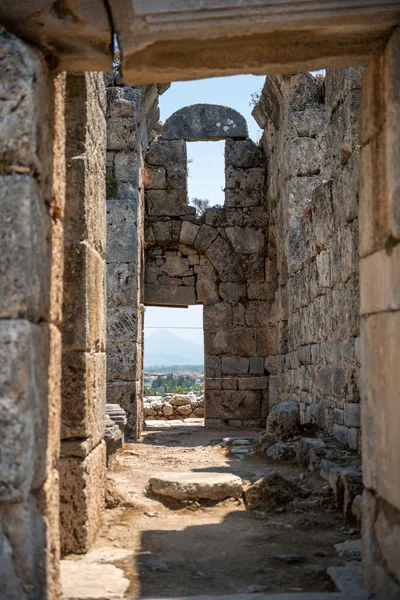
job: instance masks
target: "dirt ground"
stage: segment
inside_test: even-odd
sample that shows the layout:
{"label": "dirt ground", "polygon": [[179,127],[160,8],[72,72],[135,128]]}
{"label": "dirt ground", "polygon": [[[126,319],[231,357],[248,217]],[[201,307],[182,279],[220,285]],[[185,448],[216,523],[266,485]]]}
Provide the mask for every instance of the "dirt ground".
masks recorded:
{"label": "dirt ground", "polygon": [[[134,550],[134,557],[114,563],[123,569],[130,582],[126,597],[160,598],[209,594],[303,591],[335,591],[334,586],[325,570],[330,566],[343,564],[336,553],[333,545],[359,533],[345,520],[342,513],[337,509],[330,489],[318,475],[305,471],[293,463],[277,462],[260,454],[232,456],[221,444],[225,436],[256,436],[259,432],[253,430],[243,431],[207,429],[200,426],[184,426],[167,428],[158,425],[144,432],[141,442],[127,445],[118,454],[116,463],[108,475],[109,483],[108,506],[114,506],[122,501],[125,505],[107,509],[104,524],[94,547],[110,546]],[[313,490],[308,500],[271,512],[254,512],[247,510],[242,500],[226,500],[219,504],[206,506],[193,503],[186,506],[167,506],[158,500],[147,496],[146,487],[150,476],[161,471],[213,471],[234,473],[248,482],[257,481],[271,465],[283,474],[294,477],[300,485]]]}

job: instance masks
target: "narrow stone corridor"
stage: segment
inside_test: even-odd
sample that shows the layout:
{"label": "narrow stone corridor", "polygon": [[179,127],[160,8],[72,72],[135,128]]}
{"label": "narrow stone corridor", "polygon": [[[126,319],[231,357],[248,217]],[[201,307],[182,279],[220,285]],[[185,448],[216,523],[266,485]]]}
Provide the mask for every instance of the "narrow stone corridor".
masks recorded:
{"label": "narrow stone corridor", "polygon": [[[70,555],[62,561],[64,599],[83,600],[99,598],[169,598],[200,595],[245,594],[301,593],[338,591],[326,569],[343,565],[349,558],[345,551],[340,558],[334,545],[349,540],[347,547],[357,547],[358,526],[346,520],[335,504],[333,493],[318,471],[313,473],[297,465],[295,461],[276,461],[259,452],[257,444],[260,432],[254,430],[208,429],[195,422],[183,425],[175,422],[151,423],[139,443],[127,444],[118,453],[114,466],[108,473],[105,521],[92,550],[85,556]],[[244,489],[270,472],[272,468],[289,480],[300,493],[289,502],[283,499],[280,505],[265,501],[265,509],[250,510],[243,498],[231,498],[218,502],[207,500],[169,501],[148,492],[148,480],[159,472],[230,473],[242,477]],[[351,562],[354,573],[360,570],[360,562]],[[345,598],[353,597],[349,587]]]}

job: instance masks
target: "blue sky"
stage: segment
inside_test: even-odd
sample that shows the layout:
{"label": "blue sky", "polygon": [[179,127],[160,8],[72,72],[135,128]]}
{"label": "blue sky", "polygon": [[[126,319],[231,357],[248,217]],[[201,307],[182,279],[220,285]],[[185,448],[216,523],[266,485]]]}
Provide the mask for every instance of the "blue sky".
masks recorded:
{"label": "blue sky", "polygon": [[[174,112],[180,108],[197,103],[205,103],[220,104],[234,108],[246,118],[249,130],[249,135],[255,142],[259,141],[261,132],[251,114],[251,94],[260,90],[265,82],[265,76],[242,75],[235,76],[174,83],[160,98],[160,107],[161,119],[162,123]],[[189,165],[189,198],[196,197],[207,199],[213,204],[224,204],[224,195],[222,189],[225,183],[224,178],[224,142],[204,142],[188,143],[188,159],[192,161]],[[155,332],[155,327],[164,327],[169,326],[176,335],[203,345],[203,329],[175,329],[175,327],[193,327],[202,328],[202,306],[194,306],[186,309],[147,307],[145,315],[145,337]]]}

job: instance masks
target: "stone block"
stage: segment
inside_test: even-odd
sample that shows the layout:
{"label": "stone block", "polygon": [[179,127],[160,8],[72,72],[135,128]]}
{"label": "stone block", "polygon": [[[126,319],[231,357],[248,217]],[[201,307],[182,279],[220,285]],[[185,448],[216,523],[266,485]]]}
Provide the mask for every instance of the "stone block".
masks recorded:
{"label": "stone block", "polygon": [[248,136],[247,124],[243,116],[235,110],[225,106],[210,104],[194,104],[180,109],[173,113],[166,121],[163,128],[163,137],[168,140],[204,141],[225,139],[233,137],[246,139]]}
{"label": "stone block", "polygon": [[2,417],[2,450],[0,462],[0,502],[23,502],[28,496],[29,490],[42,484],[46,475],[47,430],[48,412],[48,377],[49,355],[49,333],[46,326],[33,325],[26,320],[0,320],[0,369]]}
{"label": "stone block", "polygon": [[134,185],[138,185],[139,181],[139,172],[140,166],[139,157],[137,153],[133,151],[129,152],[117,152],[115,156],[114,165],[114,174],[116,179],[122,181],[132,182]]}
{"label": "stone block", "polygon": [[178,286],[155,284],[146,284],[144,291],[144,302],[148,305],[173,306],[187,306],[196,304],[196,297],[195,288],[182,285]]}
{"label": "stone block", "polygon": [[166,274],[171,277],[189,277],[194,275],[194,271],[190,269],[189,263],[188,259],[177,255],[166,254],[165,262],[160,268],[160,272]]}
{"label": "stone block", "polygon": [[400,245],[396,245],[389,254],[385,249],[373,253],[361,259],[360,264],[360,286],[361,314],[365,315],[371,313],[400,309]]}
{"label": "stone block", "polygon": [[[379,496],[400,510],[400,481],[396,465],[399,458],[398,445],[387,440],[397,440],[400,415],[398,404],[396,401],[398,385],[398,364],[400,332],[400,312],[389,312],[370,316],[362,321],[361,330],[361,396],[362,408],[361,417],[363,453],[363,473],[365,484],[368,488],[376,490]],[[390,478],[385,477],[385,473],[390,473]]]}
{"label": "stone block", "polygon": [[260,168],[255,168],[247,170],[235,169],[228,167],[225,173],[226,184],[225,185],[225,208],[231,208],[252,207],[261,205],[264,182],[264,171]]}
{"label": "stone block", "polygon": [[85,243],[67,244],[64,250],[64,284],[63,307],[63,322],[62,327],[64,348],[69,349],[94,349],[98,351],[105,348],[106,326],[106,281],[105,262],[96,251],[92,250]]}
{"label": "stone block", "polygon": [[231,245],[236,252],[242,254],[261,254],[264,252],[265,240],[265,234],[261,229],[248,227],[244,228],[238,227],[226,227],[225,231]]}
{"label": "stone block", "polygon": [[91,438],[93,445],[98,444],[104,434],[104,421],[106,397],[106,358],[104,353],[92,354],[72,350],[63,352],[62,361],[62,403],[61,426],[61,439],[76,438]]}
{"label": "stone block", "polygon": [[345,403],[344,408],[344,425],[348,427],[361,427],[360,414],[360,403]]}
{"label": "stone block", "polygon": [[137,206],[136,202],[137,198],[135,192],[127,197],[109,200],[107,202],[107,262],[129,262],[137,260],[138,246],[138,241],[136,232],[137,216]]}
{"label": "stone block", "polygon": [[151,143],[145,158],[147,164],[153,166],[161,167],[176,166],[180,164],[186,168],[187,162],[186,144],[185,141],[181,139],[177,140],[168,140],[157,138]]}
{"label": "stone block", "polygon": [[205,356],[205,376],[209,378],[221,378],[221,357],[217,356],[210,355],[206,353]]}
{"label": "stone block", "polygon": [[186,221],[182,223],[180,234],[180,242],[189,246],[193,246],[195,240],[200,228],[199,226],[193,223]]}
{"label": "stone block", "polygon": [[225,165],[234,167],[246,169],[260,166],[262,157],[261,150],[250,138],[243,140],[236,140],[228,139],[225,143]]}
{"label": "stone block", "polygon": [[139,379],[140,375],[141,367],[140,361],[138,355],[140,356],[140,348],[139,344],[131,341],[129,342],[112,342],[110,341],[107,346],[107,381],[117,380],[126,381],[133,381]]}
{"label": "stone block", "polygon": [[203,309],[203,325],[205,330],[223,329],[232,327],[232,307],[229,303],[225,302],[215,304],[205,305]]}
{"label": "stone block", "polygon": [[147,167],[145,174],[144,180],[145,190],[152,189],[165,189],[166,183],[166,169],[162,167],[153,168]]}
{"label": "stone block", "polygon": [[222,357],[222,363],[221,361],[222,370],[221,368],[222,374],[233,374],[235,373],[240,374],[247,374],[249,371],[249,359],[238,356],[233,356],[231,357]]}
{"label": "stone block", "polygon": [[254,328],[239,327],[231,331],[223,330],[217,330],[213,331],[207,330],[204,331],[205,343],[205,352],[216,355],[235,356],[252,356],[257,354],[257,332]]}
{"label": "stone block", "polygon": [[267,356],[265,359],[264,366],[266,371],[267,371],[271,374],[276,375],[278,372],[278,357],[276,356]]}
{"label": "stone block", "polygon": [[343,409],[335,408],[334,407],[333,413],[334,423],[339,425],[343,425],[345,424],[344,419],[344,413]]}
{"label": "stone block", "polygon": [[221,388],[221,380],[220,378],[216,379],[210,378],[205,378],[205,390],[220,390]]}
{"label": "stone block", "polygon": [[265,259],[263,255],[255,254],[239,254],[239,260],[241,265],[247,282],[256,283],[263,283],[265,279]]}
{"label": "stone block", "polygon": [[188,203],[187,192],[184,190],[173,190],[169,192],[165,190],[152,189],[146,191],[146,200],[147,214],[150,216],[163,216],[176,217],[195,213],[195,209],[189,206]]}
{"label": "stone block", "polygon": [[40,512],[37,501],[31,494],[26,501],[1,505],[0,514],[1,523],[0,532],[0,542],[2,550],[0,565],[0,575],[2,583],[2,594],[4,598],[17,599],[25,599],[27,590],[39,596],[42,590],[51,586],[51,579],[46,572],[44,561],[44,550],[48,541],[45,522],[43,516]]}
{"label": "stone block", "polygon": [[130,118],[112,117],[107,120],[107,150],[110,151],[133,151],[137,144],[136,133],[137,129],[136,124],[136,119]]}
{"label": "stone block", "polygon": [[43,55],[37,52],[21,40],[2,29],[1,37],[2,53],[2,100],[0,108],[0,155],[7,158],[8,164],[25,166],[37,172],[46,190],[46,199],[50,200],[50,176],[52,165],[51,153],[53,132],[52,121],[48,116],[53,110],[53,79],[49,74],[47,65]]}
{"label": "stone block", "polygon": [[90,548],[101,525],[104,508],[106,452],[105,444],[103,440],[88,456],[83,459],[75,457],[61,458],[59,463],[60,479],[60,522],[61,548],[64,553],[85,553]]}
{"label": "stone block", "polygon": [[112,87],[107,89],[107,102],[108,108],[107,113],[108,117],[112,117],[132,119],[138,116],[137,112],[139,97],[138,97],[136,103],[125,98],[124,89],[123,87]]}
{"label": "stone block", "polygon": [[48,317],[50,298],[50,220],[38,186],[34,179],[26,175],[0,175],[0,207],[2,216],[0,224],[0,316],[4,318],[24,317],[37,321]]}
{"label": "stone block", "polygon": [[221,283],[218,288],[219,294],[224,301],[236,304],[245,301],[247,297],[247,289],[245,283]]}
{"label": "stone block", "polygon": [[124,307],[120,308],[109,308],[107,312],[107,341],[128,341],[137,339],[138,335],[138,309],[135,307]]}
{"label": "stone block", "polygon": [[210,246],[207,250],[206,254],[216,270],[222,282],[243,282],[244,278],[242,270],[235,253],[227,241],[220,236],[218,236],[214,242]]}
{"label": "stone block", "polygon": [[187,191],[187,184],[188,172],[186,166],[168,166],[167,171],[167,181],[169,186],[173,189],[179,190],[183,190]]}
{"label": "stone block", "polygon": [[239,390],[260,390],[268,392],[268,388],[269,378],[267,377],[243,377],[238,379],[238,386]]}
{"label": "stone block", "polygon": [[255,356],[250,358],[250,367],[249,372],[250,374],[259,375],[264,375],[264,358],[262,357]]}
{"label": "stone block", "polygon": [[107,308],[116,308],[120,306],[131,306],[135,303],[137,294],[137,267],[136,262],[132,262],[128,263],[107,263]]}
{"label": "stone block", "polygon": [[194,241],[193,246],[202,253],[205,253],[211,244],[218,236],[218,232],[215,228],[210,226],[206,224],[202,224]]}
{"label": "stone block", "polygon": [[221,389],[226,390],[237,390],[238,388],[238,378],[232,377],[225,377],[221,379]]}
{"label": "stone block", "polygon": [[262,393],[257,391],[238,391],[230,390],[212,391],[210,390],[207,395],[206,402],[206,413],[208,419],[259,419],[261,412]]}

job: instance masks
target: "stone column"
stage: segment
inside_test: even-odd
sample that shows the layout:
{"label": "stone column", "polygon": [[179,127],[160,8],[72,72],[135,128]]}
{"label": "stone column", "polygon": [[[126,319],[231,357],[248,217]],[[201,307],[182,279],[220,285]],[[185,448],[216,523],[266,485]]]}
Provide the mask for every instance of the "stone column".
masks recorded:
{"label": "stone column", "polygon": [[382,55],[375,57],[366,71],[362,94],[362,136],[360,202],[360,242],[361,346],[361,402],[363,453],[363,476],[366,489],[364,497],[363,552],[365,582],[369,590],[379,598],[400,597],[400,445],[399,441],[400,421],[400,192],[399,166],[400,144],[400,31],[396,30]]}
{"label": "stone column", "polygon": [[0,348],[0,423],[2,450],[0,456],[0,566],[1,596],[5,598],[59,598],[58,472],[56,467],[59,453],[61,338],[59,328],[61,316],[62,224],[64,197],[64,145],[63,106],[64,76],[60,76],[54,81],[42,56],[38,52],[0,28],[0,45],[2,49],[0,109]]}
{"label": "stone column", "polygon": [[105,111],[106,97],[103,75],[96,73],[69,73],[66,78],[65,108],[66,130],[66,196],[64,226],[64,294],[63,301],[62,404],[60,478],[60,519],[62,552],[86,552],[92,543],[100,525],[104,503],[105,445],[103,440],[105,425],[106,362],[105,347],[106,339],[105,224],[106,203],[105,196],[105,158],[106,136]]}

